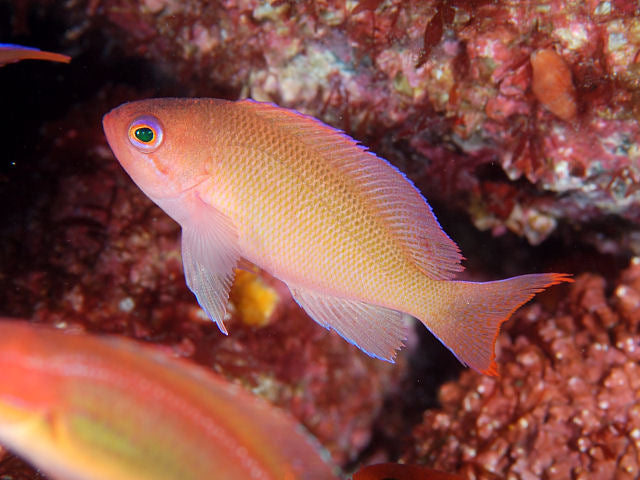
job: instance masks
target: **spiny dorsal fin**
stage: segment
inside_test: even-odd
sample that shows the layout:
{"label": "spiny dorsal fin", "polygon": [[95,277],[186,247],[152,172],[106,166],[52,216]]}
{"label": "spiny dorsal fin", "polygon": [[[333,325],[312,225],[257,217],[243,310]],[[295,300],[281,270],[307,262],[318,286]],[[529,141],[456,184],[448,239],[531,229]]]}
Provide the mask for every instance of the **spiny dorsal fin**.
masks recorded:
{"label": "spiny dorsal fin", "polygon": [[308,147],[312,148],[341,174],[351,179],[358,190],[376,210],[406,253],[426,275],[437,280],[449,280],[465,268],[460,264],[462,257],[457,246],[441,228],[429,205],[409,179],[394,166],[371,152],[344,133],[308,116],[270,104],[244,100],[236,103],[239,107],[253,112],[281,128],[286,129],[288,134],[295,136]]}

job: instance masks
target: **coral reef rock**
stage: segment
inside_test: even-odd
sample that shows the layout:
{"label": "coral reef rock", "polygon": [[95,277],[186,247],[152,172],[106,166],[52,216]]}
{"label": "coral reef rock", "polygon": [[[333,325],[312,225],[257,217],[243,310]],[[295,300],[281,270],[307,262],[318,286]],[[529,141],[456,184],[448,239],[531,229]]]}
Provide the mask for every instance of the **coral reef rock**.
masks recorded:
{"label": "coral reef rock", "polygon": [[[131,2],[108,0],[96,2],[68,2],[67,18],[78,18],[74,34],[95,30],[109,33],[110,42],[129,55],[146,58],[193,95],[207,95],[224,90],[232,97],[247,96],[309,113],[352,134],[411,174],[430,197],[450,201],[469,212],[477,226],[499,234],[511,229],[535,244],[545,240],[561,222],[577,225],[611,216],[637,224],[640,219],[640,171],[637,165],[640,158],[640,59],[640,6],[632,1],[547,2],[543,5],[527,2],[473,2],[466,0],[399,1],[259,1],[149,0]],[[637,240],[628,247],[640,252]]]}

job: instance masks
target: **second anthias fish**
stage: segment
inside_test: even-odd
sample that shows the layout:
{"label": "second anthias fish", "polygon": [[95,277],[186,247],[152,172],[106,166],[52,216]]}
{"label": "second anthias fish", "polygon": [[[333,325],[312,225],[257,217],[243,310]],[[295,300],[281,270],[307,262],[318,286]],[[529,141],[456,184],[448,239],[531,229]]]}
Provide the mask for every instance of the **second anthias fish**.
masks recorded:
{"label": "second anthias fish", "polygon": [[164,99],[145,100],[124,104],[104,116],[103,123],[107,138],[116,157],[138,186],[182,227],[182,257],[187,284],[211,319],[226,333],[223,323],[228,294],[237,262],[243,257],[286,283],[298,304],[318,323],[331,329],[372,356],[391,362],[407,336],[401,313],[407,313],[421,320],[462,362],[485,374],[497,375],[494,348],[499,326],[521,305],[546,287],[567,280],[565,274],[531,274],[494,282],[478,283],[452,280],[462,268],[459,248],[442,230],[425,199],[400,171],[343,133],[315,119],[277,106],[248,100],[234,102],[214,99]]}

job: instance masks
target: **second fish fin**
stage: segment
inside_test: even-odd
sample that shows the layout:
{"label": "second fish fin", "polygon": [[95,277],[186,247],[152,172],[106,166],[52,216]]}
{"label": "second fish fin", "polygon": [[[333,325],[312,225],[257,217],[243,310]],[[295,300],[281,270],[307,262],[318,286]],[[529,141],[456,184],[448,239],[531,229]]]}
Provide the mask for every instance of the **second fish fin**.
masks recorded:
{"label": "second fish fin", "polygon": [[188,287],[195,295],[200,305],[212,321],[216,322],[219,328],[224,334],[228,333],[223,323],[230,289],[234,276],[235,268],[240,257],[237,245],[237,231],[232,221],[212,207],[208,206],[203,202],[196,218],[190,223],[182,226],[182,257],[185,276]]}
{"label": "second fish fin", "polygon": [[316,322],[328,329],[334,330],[346,340],[359,348],[369,355],[393,363],[397,352],[403,345],[407,337],[407,329],[401,312],[355,300],[351,300],[322,294],[305,288],[289,285],[293,298]]}

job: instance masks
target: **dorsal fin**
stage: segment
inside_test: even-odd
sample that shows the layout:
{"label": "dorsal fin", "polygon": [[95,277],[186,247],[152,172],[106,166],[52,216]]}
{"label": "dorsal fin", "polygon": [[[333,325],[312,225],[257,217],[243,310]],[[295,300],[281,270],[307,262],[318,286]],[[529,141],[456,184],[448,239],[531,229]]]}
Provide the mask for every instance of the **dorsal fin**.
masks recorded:
{"label": "dorsal fin", "polygon": [[250,100],[243,100],[236,103],[239,107],[251,111],[281,128],[286,129],[287,133],[296,137],[307,146],[312,148],[341,174],[348,177],[381,217],[408,257],[430,278],[438,280],[449,280],[465,268],[460,263],[463,258],[457,246],[442,229],[425,199],[405,175],[385,160],[375,155],[346,134],[311,117],[267,103],[260,103]]}

